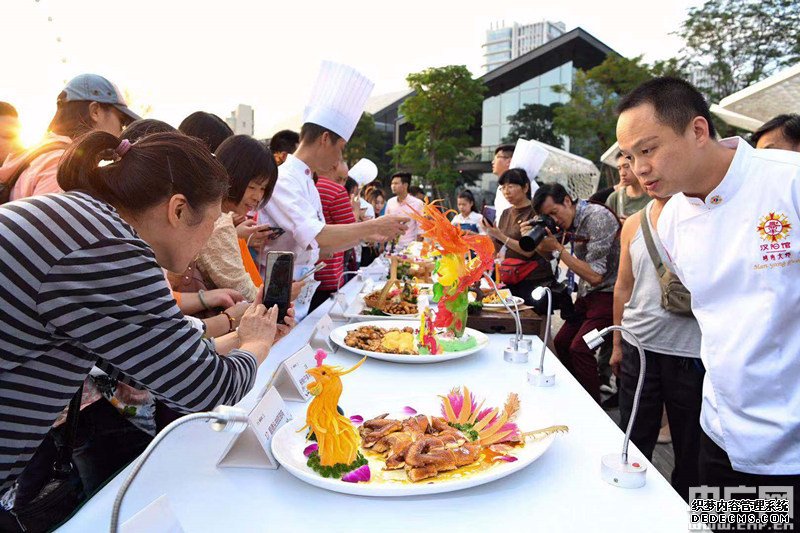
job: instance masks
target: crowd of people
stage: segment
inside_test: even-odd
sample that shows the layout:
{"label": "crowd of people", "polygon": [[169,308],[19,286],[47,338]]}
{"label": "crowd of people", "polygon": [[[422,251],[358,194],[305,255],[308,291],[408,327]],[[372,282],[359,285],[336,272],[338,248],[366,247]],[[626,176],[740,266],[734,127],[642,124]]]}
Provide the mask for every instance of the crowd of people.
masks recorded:
{"label": "crowd of people", "polygon": [[[144,450],[157,431],[182,414],[237,402],[253,386],[256,370],[277,340],[342,287],[349,273],[371,262],[387,245],[401,249],[422,238],[412,214],[421,212],[426,195],[404,171],[379,179],[375,165],[363,159],[349,168],[342,155],[372,84],[348,67],[332,64],[322,68],[340,69],[332,90],[313,96],[300,131],[280,130],[266,142],[234,133],[220,117],[198,110],[177,127],[133,114],[113,82],[90,73],[73,78],[57,96],[57,109],[42,143],[26,151],[17,140],[18,118],[12,105],[0,102],[0,351],[0,529],[14,531],[58,522],[65,513],[34,511],[45,486],[57,479],[83,494],[90,494]],[[494,240],[503,283],[527,304],[541,309],[532,292],[541,285],[552,288],[564,322],[554,340],[557,357],[598,403],[613,371],[618,389],[622,428],[629,423],[640,367],[634,334],[644,347],[647,364],[644,389],[631,439],[650,460],[666,413],[675,454],[674,487],[686,500],[693,485],[791,484],[800,495],[799,325],[794,310],[800,299],[797,258],[790,244],[800,211],[800,141],[800,115],[782,115],[768,122],[747,142],[740,138],[718,140],[705,100],[688,82],[660,77],[633,90],[619,105],[617,169],[620,183],[603,198],[575,199],[562,184],[536,182],[538,167],[529,165],[513,144],[497,147],[491,167],[499,183],[497,208],[481,211],[471,190],[458,192],[452,223],[466,232],[486,234]],[[277,307],[263,306],[265,253],[270,250],[293,251],[295,281],[324,263],[311,279],[293,283],[289,314],[279,323]],[[584,334],[616,324],[625,327],[599,354],[585,345]],[[519,243],[544,216],[553,223],[532,251]],[[75,467],[72,472],[55,472],[66,448]]]}

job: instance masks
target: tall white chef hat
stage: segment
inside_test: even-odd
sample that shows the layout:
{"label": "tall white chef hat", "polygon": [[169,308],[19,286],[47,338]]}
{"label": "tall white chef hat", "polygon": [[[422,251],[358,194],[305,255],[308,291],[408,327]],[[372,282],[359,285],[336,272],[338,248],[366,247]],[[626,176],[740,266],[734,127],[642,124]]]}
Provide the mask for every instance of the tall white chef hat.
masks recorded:
{"label": "tall white chef hat", "polygon": [[309,102],[304,111],[303,118],[303,123],[313,123],[331,130],[348,141],[362,115],[366,101],[375,84],[357,71],[349,66],[327,61],[323,61],[315,84],[312,90]]}
{"label": "tall white chef hat", "polygon": [[525,171],[531,183],[531,195],[538,189],[538,184],[534,181],[548,156],[549,152],[535,141],[530,141],[520,138],[517,142],[510,164],[509,168],[518,168]]}
{"label": "tall white chef hat", "polygon": [[356,181],[361,186],[368,184],[376,178],[378,174],[378,168],[370,159],[362,158],[349,170],[348,175]]}

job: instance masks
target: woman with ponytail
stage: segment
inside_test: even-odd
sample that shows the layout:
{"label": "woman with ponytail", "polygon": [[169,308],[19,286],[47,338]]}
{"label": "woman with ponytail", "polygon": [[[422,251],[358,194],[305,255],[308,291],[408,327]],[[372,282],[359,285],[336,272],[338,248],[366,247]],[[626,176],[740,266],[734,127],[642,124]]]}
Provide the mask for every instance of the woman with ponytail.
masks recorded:
{"label": "woman with ponytail", "polygon": [[[221,202],[228,188],[225,171],[201,142],[178,133],[151,134],[132,144],[106,132],[92,132],[75,141],[67,150],[58,169],[58,184],[66,193],[32,197],[0,206],[0,338],[4,357],[0,358],[0,419],[4,428],[0,460],[0,530],[19,527],[11,514],[28,503],[22,496],[36,496],[41,488],[14,484],[33,456],[46,437],[56,439],[50,430],[59,414],[77,395],[94,364],[113,378],[147,389],[174,409],[185,412],[209,410],[220,404],[234,404],[252,387],[258,365],[265,359],[277,335],[285,334],[294,322],[291,315],[283,325],[276,324],[277,308],[267,309],[261,304],[261,293],[239,321],[238,346],[223,358],[176,306],[160,267],[181,272],[200,251],[221,213]],[[38,465],[47,471],[53,463],[46,458]]]}

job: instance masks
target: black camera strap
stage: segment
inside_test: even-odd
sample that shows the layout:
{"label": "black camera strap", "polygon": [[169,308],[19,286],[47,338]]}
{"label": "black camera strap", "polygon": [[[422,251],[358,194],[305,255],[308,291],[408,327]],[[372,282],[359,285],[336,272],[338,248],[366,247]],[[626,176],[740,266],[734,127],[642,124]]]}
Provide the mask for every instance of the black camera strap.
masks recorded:
{"label": "black camera strap", "polygon": [[82,400],[83,384],[82,382],[69,404],[66,420],[64,423],[64,436],[63,443],[57,446],[57,450],[56,459],[53,466],[54,477],[64,478],[68,476],[72,469],[72,465],[71,458],[74,447],[77,434],[78,420]]}

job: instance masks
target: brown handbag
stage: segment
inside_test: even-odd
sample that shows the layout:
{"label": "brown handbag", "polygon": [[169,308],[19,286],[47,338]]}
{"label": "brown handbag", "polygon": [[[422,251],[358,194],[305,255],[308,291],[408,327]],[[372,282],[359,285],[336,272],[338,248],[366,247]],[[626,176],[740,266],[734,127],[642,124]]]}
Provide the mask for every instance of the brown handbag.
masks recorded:
{"label": "brown handbag", "polygon": [[[167,271],[167,278],[173,291],[181,293],[197,293],[202,290],[207,290],[205,281],[197,266],[196,260],[191,262],[187,268],[183,273],[179,274]],[[206,310],[192,315],[201,318],[209,318],[217,314],[211,310]]]}

